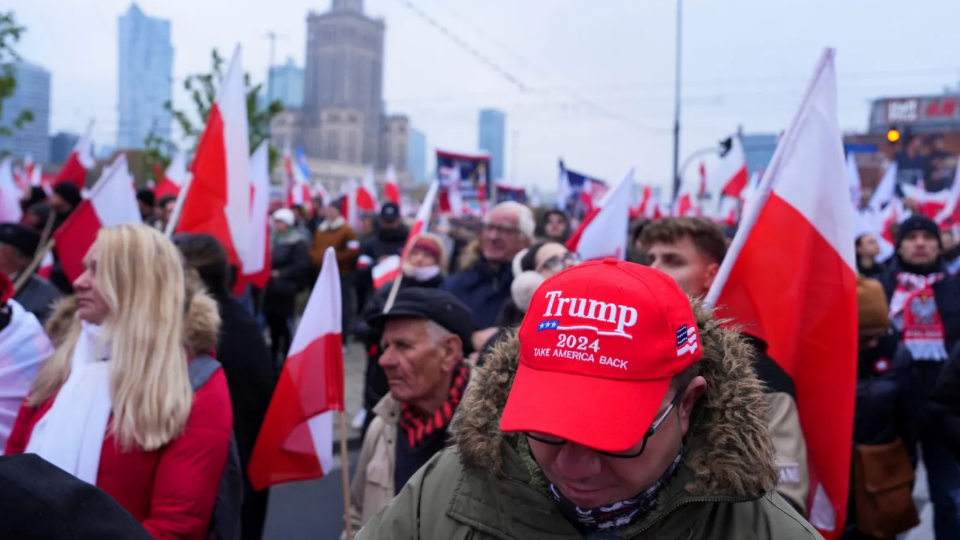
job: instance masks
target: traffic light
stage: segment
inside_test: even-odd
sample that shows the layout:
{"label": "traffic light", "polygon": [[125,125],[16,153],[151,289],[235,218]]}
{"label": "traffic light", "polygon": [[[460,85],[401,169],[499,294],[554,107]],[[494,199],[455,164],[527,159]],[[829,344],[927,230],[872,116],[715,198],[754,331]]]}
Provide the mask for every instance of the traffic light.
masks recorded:
{"label": "traffic light", "polygon": [[890,128],[887,133],[887,140],[892,143],[898,142],[901,138],[901,133],[899,129],[895,128]]}

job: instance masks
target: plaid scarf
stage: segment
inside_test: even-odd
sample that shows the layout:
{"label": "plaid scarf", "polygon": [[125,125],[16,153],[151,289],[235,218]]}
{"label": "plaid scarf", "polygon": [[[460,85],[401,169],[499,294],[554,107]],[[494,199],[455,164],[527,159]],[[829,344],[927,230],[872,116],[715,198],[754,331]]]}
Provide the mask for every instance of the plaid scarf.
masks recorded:
{"label": "plaid scarf", "polygon": [[455,370],[453,374],[453,381],[447,399],[439,409],[432,415],[428,417],[423,417],[406,403],[401,404],[401,412],[399,422],[400,426],[406,433],[410,447],[414,449],[418,448],[435,433],[445,430],[452,418],[462,398],[469,379],[470,368],[465,364],[461,363]]}
{"label": "plaid scarf", "polygon": [[944,343],[944,331],[932,286],[945,278],[945,274],[941,272],[924,275],[903,272],[897,275],[897,284],[890,303],[890,317],[894,328],[903,332],[903,342],[915,361],[942,361],[948,358]]}

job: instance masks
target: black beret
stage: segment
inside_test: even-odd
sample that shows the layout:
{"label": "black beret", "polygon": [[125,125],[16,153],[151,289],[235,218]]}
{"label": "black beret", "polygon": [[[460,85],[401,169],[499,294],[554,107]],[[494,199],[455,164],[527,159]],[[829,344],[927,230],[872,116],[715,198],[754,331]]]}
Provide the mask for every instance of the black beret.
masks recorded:
{"label": "black beret", "polygon": [[382,328],[388,320],[399,318],[418,318],[432,321],[461,338],[463,349],[463,355],[468,356],[473,352],[472,339],[474,328],[474,321],[470,309],[449,292],[437,289],[420,287],[409,287],[399,292],[391,309],[386,313],[377,312],[367,320],[370,325],[377,328]]}
{"label": "black beret", "polygon": [[81,191],[77,185],[68,181],[58,183],[54,188],[53,191],[67,202],[73,206],[79,205],[82,201]]}

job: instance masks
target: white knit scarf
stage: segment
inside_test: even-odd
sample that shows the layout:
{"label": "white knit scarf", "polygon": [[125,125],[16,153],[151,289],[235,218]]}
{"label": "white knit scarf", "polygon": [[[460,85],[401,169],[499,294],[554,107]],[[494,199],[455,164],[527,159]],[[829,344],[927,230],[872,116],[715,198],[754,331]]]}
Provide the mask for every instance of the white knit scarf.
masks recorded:
{"label": "white knit scarf", "polygon": [[110,392],[109,347],[102,339],[102,327],[82,322],[82,330],[72,356],[72,365],[70,375],[58,393],[52,406],[34,427],[26,449],[26,453],[34,453],[65,471],[88,483],[96,485],[101,453],[112,408]]}

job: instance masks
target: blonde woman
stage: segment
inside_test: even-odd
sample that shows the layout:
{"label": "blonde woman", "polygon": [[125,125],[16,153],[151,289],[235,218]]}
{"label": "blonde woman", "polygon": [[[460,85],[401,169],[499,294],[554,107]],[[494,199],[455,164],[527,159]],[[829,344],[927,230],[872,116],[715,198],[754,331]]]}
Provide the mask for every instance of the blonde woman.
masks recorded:
{"label": "blonde woman", "polygon": [[218,369],[195,393],[191,386],[187,365],[197,354],[215,351],[219,319],[216,303],[205,294],[186,285],[182,260],[175,246],[160,233],[144,225],[125,225],[101,230],[84,261],[85,272],[74,282],[76,297],[61,302],[47,326],[56,350],[52,358],[41,368],[21,409],[7,445],[7,453],[34,453],[111,495],[157,539],[205,539],[228,454],[232,424],[231,404],[223,371]]}

